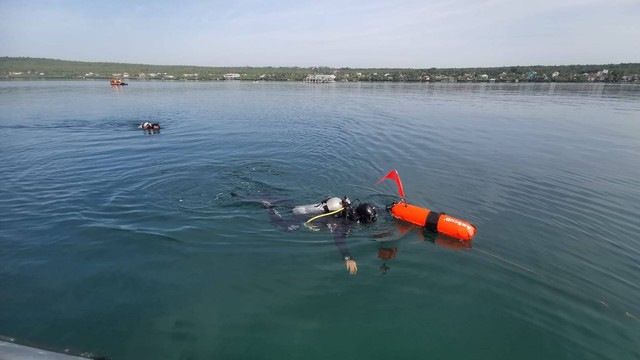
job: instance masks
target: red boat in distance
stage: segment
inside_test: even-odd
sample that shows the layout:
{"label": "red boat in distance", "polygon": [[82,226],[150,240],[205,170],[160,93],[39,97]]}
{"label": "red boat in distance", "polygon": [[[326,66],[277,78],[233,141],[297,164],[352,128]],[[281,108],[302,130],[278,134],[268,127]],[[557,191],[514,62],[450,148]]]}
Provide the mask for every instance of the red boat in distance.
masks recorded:
{"label": "red boat in distance", "polygon": [[129,85],[128,84],[119,79],[111,79],[110,82],[111,85],[121,86],[125,85]]}

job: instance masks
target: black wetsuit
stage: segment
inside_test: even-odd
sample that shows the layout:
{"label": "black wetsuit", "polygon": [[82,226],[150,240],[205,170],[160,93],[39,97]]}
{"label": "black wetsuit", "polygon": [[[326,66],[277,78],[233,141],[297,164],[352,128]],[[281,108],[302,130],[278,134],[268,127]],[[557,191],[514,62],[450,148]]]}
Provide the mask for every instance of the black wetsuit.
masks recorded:
{"label": "black wetsuit", "polygon": [[315,220],[309,224],[305,224],[312,216],[293,215],[292,218],[284,219],[276,209],[269,207],[268,210],[271,222],[273,226],[281,230],[289,232],[298,230],[300,227],[309,226],[322,229],[325,228],[333,233],[335,244],[342,256],[343,260],[348,260],[352,259],[351,255],[346,243],[346,239],[350,231],[353,224],[358,223],[353,219],[353,215],[350,217],[343,212],[336,215],[331,215],[322,217]]}

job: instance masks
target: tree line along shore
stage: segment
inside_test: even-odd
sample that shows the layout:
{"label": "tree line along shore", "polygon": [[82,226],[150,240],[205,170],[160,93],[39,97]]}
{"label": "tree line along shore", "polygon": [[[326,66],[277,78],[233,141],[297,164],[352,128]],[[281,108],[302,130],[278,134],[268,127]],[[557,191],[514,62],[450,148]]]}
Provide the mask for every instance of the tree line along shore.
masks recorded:
{"label": "tree line along shore", "polygon": [[579,82],[640,83],[640,63],[585,65],[483,67],[475,68],[426,68],[422,69],[404,68],[368,68],[294,67],[221,67],[154,65],[99,62],[86,62],[39,58],[17,57],[0,57],[0,79],[10,80],[25,79],[107,79],[116,78],[126,80],[212,80],[289,81],[327,82],[342,81],[436,82]]}

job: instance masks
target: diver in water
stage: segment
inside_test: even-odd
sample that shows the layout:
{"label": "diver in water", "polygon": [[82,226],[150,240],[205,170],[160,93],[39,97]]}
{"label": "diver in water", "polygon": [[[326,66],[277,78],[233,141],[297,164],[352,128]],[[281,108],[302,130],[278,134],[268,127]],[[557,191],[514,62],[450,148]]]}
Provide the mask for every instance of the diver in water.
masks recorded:
{"label": "diver in water", "polygon": [[144,123],[140,125],[140,129],[141,128],[145,130],[160,130],[160,125],[157,123],[144,122]]}
{"label": "diver in water", "polygon": [[368,203],[360,203],[354,210],[349,199],[347,196],[341,199],[337,197],[328,198],[316,204],[304,205],[294,207],[292,211],[294,216],[290,219],[284,219],[276,209],[269,202],[263,202],[263,205],[268,209],[271,222],[276,228],[287,231],[294,231],[300,228],[301,225],[307,226],[314,225],[328,228],[333,234],[335,243],[350,274],[355,275],[357,272],[357,264],[354,258],[352,257],[346,244],[346,239],[353,225],[360,223],[374,223],[377,219],[377,213],[375,207]]}

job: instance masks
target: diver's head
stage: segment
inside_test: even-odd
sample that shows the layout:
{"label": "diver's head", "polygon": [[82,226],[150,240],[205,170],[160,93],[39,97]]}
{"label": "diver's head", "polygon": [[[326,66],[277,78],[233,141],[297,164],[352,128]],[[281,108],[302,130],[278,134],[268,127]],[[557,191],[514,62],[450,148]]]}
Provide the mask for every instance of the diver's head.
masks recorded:
{"label": "diver's head", "polygon": [[377,218],[377,213],[375,207],[368,203],[361,203],[356,209],[356,213],[359,221],[364,223],[375,222]]}

